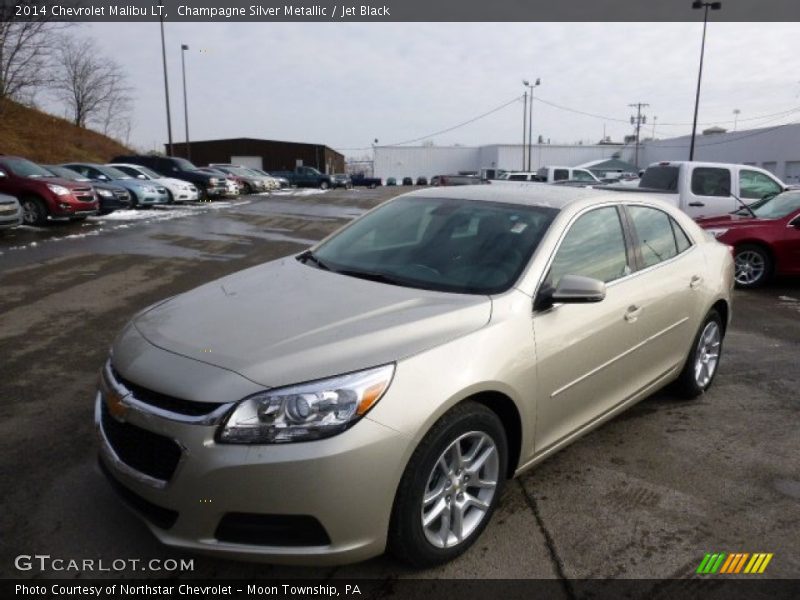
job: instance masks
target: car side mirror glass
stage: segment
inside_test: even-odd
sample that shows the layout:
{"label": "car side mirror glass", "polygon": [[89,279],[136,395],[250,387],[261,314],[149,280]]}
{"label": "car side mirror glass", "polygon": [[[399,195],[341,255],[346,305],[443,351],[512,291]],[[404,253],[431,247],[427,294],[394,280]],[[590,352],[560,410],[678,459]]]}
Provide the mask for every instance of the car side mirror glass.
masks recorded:
{"label": "car side mirror glass", "polygon": [[548,286],[541,288],[534,303],[534,310],[544,310],[557,303],[571,304],[594,303],[604,300],[606,293],[606,284],[599,280],[587,277],[575,275],[564,275],[555,288]]}
{"label": "car side mirror glass", "polygon": [[137,178],[143,180],[147,179],[146,178],[145,175],[141,174],[137,175]]}
{"label": "car side mirror glass", "polygon": [[107,181],[108,179],[109,178],[105,175],[101,174],[97,176],[97,180],[98,179],[102,181]]}

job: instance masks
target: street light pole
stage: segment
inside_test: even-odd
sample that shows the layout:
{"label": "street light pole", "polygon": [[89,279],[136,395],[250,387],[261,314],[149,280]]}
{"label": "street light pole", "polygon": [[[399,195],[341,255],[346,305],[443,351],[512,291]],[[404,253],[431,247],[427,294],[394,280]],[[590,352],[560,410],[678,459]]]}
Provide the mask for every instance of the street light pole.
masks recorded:
{"label": "street light pole", "polygon": [[525,172],[526,160],[526,156],[527,142],[526,138],[527,122],[527,88],[523,96],[523,125],[522,130],[523,134],[522,151],[522,163],[521,170]]}
{"label": "street light pole", "polygon": [[704,2],[700,0],[695,0],[692,5],[692,9],[704,9],[703,33],[702,38],[700,59],[697,84],[693,123],[689,157],[690,161],[694,160],[695,141],[698,115],[702,75],[707,24],[709,9],[714,10],[721,10],[721,2]]}
{"label": "street light pole", "polygon": [[530,95],[528,121],[528,156],[526,170],[530,172],[532,165],[532,111],[534,96],[534,88],[540,85],[541,81],[538,77],[532,85],[526,80],[522,81],[526,87],[530,89]]}
{"label": "street light pole", "polygon": [[182,72],[185,121],[186,154],[186,159],[191,160],[190,139],[189,133],[188,108],[186,81],[185,52],[189,50],[189,46],[183,43],[181,46]]}
{"label": "street light pole", "polygon": [[733,110],[734,118],[734,125],[733,130],[736,131],[738,122],[738,117],[741,112],[741,110],[737,108]]}
{"label": "street light pole", "polygon": [[[168,80],[164,31],[164,25],[163,8],[160,13],[160,25],[162,52],[162,56],[164,79],[167,124],[168,134],[168,156],[173,156],[173,145],[170,108]],[[158,5],[163,7],[163,0],[159,0]]]}

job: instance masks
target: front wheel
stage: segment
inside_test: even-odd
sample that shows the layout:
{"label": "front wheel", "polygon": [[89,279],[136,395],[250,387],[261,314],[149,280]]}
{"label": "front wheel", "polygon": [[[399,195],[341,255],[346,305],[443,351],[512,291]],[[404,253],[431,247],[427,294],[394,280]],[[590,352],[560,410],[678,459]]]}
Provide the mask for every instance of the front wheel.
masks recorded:
{"label": "front wheel", "polygon": [[28,225],[40,226],[45,224],[47,220],[47,210],[44,203],[40,199],[33,197],[27,197],[22,199],[21,205],[23,216],[23,223]]}
{"label": "front wheel", "polygon": [[723,325],[721,317],[716,310],[711,310],[706,317],[693,342],[693,346],[682,371],[676,383],[678,393],[687,398],[694,398],[704,393],[711,385],[717,372],[718,366],[722,351],[723,333]]}
{"label": "front wheel", "polygon": [[763,247],[751,244],[746,244],[736,248],[734,253],[735,269],[735,281],[737,285],[742,288],[754,288],[762,286],[768,281],[771,276],[772,270],[772,260],[770,255]]}
{"label": "front wheel", "polygon": [[436,422],[420,443],[408,463],[398,489],[391,518],[388,547],[395,556],[418,567],[428,567],[449,561],[463,553],[474,543],[488,523],[497,504],[505,478],[507,459],[507,441],[502,423],[493,411],[475,402],[465,402],[452,409]]}
{"label": "front wheel", "polygon": [[330,186],[330,184],[326,181],[322,181],[319,186],[321,190],[327,190]]}

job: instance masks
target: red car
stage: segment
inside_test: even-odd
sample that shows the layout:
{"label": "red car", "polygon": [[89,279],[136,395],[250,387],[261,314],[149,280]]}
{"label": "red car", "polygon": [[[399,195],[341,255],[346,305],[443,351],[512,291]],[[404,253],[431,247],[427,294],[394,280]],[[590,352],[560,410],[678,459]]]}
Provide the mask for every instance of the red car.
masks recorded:
{"label": "red car", "polygon": [[744,288],[758,287],[766,283],[774,275],[800,275],[800,191],[787,191],[752,205],[750,210],[743,208],[733,214],[719,217],[697,219],[697,223],[720,241],[733,247],[735,258],[735,279],[738,286]]}
{"label": "red car", "polygon": [[17,197],[22,207],[23,222],[28,225],[43,225],[49,217],[79,220],[98,213],[99,208],[98,199],[92,186],[88,184],[59,178],[38,165],[24,158],[1,155],[0,160],[0,192]]}

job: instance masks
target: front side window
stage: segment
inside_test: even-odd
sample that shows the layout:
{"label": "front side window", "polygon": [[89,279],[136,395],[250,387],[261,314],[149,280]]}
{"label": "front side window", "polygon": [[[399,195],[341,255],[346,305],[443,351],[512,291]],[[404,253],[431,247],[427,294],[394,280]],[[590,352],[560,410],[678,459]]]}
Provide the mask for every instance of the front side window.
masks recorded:
{"label": "front side window", "polygon": [[583,170],[575,170],[573,173],[573,179],[577,181],[595,181],[595,179],[590,172]]}
{"label": "front side window", "polygon": [[351,276],[404,286],[460,293],[484,294],[499,293],[511,287],[523,271],[558,210],[553,208],[461,199],[401,197],[388,203],[347,227],[314,250],[312,263],[329,270]]}
{"label": "front side window", "polygon": [[593,278],[607,283],[630,273],[627,256],[626,245],[622,226],[617,209],[613,206],[593,210],[583,215],[576,220],[565,236],[554,257],[547,279],[548,285],[556,287],[564,275],[579,275]]}
{"label": "front side window", "polygon": [[799,209],[800,209],[800,192],[796,191],[789,191],[778,195],[764,202],[753,208],[753,211],[758,218],[767,219],[780,219]]}
{"label": "front side window", "polygon": [[759,199],[772,195],[776,195],[782,191],[782,187],[771,178],[764,174],[756,171],[746,170],[742,169],[739,174],[740,195],[742,198]]}
{"label": "front side window", "polygon": [[731,192],[731,174],[728,169],[720,168],[698,167],[693,170],[691,182],[691,190],[694,195],[724,197],[730,196]]}
{"label": "front side window", "polygon": [[[675,229],[672,218],[666,213],[658,209],[641,206],[629,206],[628,210],[639,241],[644,267],[652,266],[676,256],[679,252]],[[683,244],[689,241],[684,239]]]}

